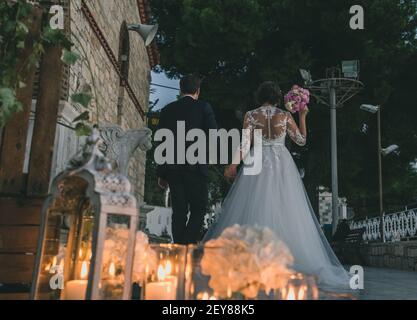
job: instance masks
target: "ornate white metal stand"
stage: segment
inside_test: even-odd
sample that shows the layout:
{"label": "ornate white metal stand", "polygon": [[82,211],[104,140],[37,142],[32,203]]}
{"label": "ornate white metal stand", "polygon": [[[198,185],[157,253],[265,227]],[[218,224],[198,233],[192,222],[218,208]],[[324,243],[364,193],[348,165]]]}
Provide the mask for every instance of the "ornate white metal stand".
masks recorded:
{"label": "ornate white metal stand", "polygon": [[151,139],[152,132],[149,128],[137,129],[123,130],[120,126],[114,125],[106,125],[100,128],[100,135],[104,142],[102,150],[105,154],[114,164],[114,166],[118,172],[124,175],[127,175],[128,166],[129,162],[135,151],[139,148],[144,151],[150,150],[152,146]]}

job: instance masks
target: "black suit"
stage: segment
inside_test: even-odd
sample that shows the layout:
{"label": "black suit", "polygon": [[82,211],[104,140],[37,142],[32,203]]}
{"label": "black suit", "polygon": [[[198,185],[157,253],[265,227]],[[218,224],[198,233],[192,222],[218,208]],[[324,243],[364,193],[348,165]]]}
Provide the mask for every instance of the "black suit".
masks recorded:
{"label": "black suit", "polygon": [[[172,208],[173,209],[172,224],[172,229],[174,242],[184,244],[197,242],[202,238],[200,233],[202,226],[208,200],[208,188],[207,183],[208,167],[207,162],[193,165],[188,164],[186,159],[185,164],[177,164],[177,121],[185,121],[185,134],[192,129],[201,129],[205,131],[208,138],[208,129],[217,129],[217,126],[213,110],[208,103],[186,96],[176,101],[169,104],[162,110],[159,122],[159,129],[170,129],[174,134],[174,164],[167,164],[158,166],[157,173],[159,177],[167,181],[170,187]],[[186,148],[194,142],[185,142]],[[190,211],[190,217],[187,224],[187,215]]]}

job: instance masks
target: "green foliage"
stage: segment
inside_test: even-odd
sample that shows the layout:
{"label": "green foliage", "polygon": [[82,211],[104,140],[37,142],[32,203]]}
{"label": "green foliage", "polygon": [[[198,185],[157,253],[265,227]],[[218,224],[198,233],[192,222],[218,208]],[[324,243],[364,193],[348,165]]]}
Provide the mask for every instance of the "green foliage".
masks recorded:
{"label": "green foliage", "polygon": [[[75,131],[78,136],[89,136],[92,132],[92,128],[89,122],[90,120],[90,111],[86,110],[83,112],[72,121],[75,125]],[[79,91],[71,95],[71,101],[76,104],[79,104],[83,109],[88,109],[93,98],[90,85],[86,84],[81,87]],[[65,63],[72,65],[76,63],[80,59],[80,55],[74,52],[64,50],[63,54],[62,59]]]}
{"label": "green foliage", "polygon": [[24,86],[22,76],[16,72],[17,58],[19,54],[25,48],[25,40],[28,33],[28,28],[25,23],[31,11],[31,6],[22,0],[15,3],[4,1],[0,3],[0,93],[0,127],[2,127],[14,113],[22,110],[22,104],[17,100],[16,93],[17,88]]}
{"label": "green foliage", "polygon": [[41,35],[42,42],[43,40],[44,45],[51,46],[61,46],[67,50],[67,51],[71,48],[72,44],[63,31],[58,29],[53,29],[49,26],[45,26]]}
{"label": "green foliage", "polygon": [[[353,99],[338,113],[339,171],[340,194],[347,197],[350,205],[354,207],[356,212],[370,214],[378,210],[378,180],[376,142],[376,117],[359,110],[360,103],[383,104],[382,119],[382,142],[384,146],[395,143],[401,147],[401,155],[383,158],[384,190],[387,211],[405,204],[417,196],[417,181],[410,178],[409,163],[417,158],[417,108],[415,95],[417,79],[417,60],[416,33],[417,25],[415,0],[360,0],[355,2],[344,0],[333,1],[291,0],[189,0],[179,1],[153,0],[150,4],[160,29],[157,41],[161,56],[161,70],[173,77],[192,72],[200,73],[204,78],[201,97],[210,101],[214,105],[219,125],[225,128],[240,127],[241,123],[234,116],[236,109],[246,110],[257,107],[252,95],[261,81],[270,80],[278,81],[284,93],[295,83],[301,83],[298,68],[310,69],[314,79],[323,78],[325,68],[341,64],[342,60],[359,59],[361,64],[361,77],[366,89]],[[291,150],[301,152],[300,163],[306,170],[305,183],[313,203],[317,199],[316,190],[318,185],[330,186],[330,130],[328,108],[313,102],[308,121],[309,131],[307,148]],[[354,4],[362,5],[365,13],[365,30],[352,30],[349,26],[349,8]],[[364,134],[359,130],[365,122],[369,127],[368,133]]]}
{"label": "green foliage", "polygon": [[83,122],[78,122],[75,127],[76,134],[79,136],[87,136],[91,135],[92,131],[92,127],[87,124]]}
{"label": "green foliage", "polygon": [[[17,89],[25,87],[25,74],[28,69],[38,64],[46,47],[59,46],[63,48],[63,52],[61,60],[66,64],[71,65],[75,64],[80,58],[79,54],[71,51],[72,44],[63,31],[56,29],[52,29],[47,23],[49,19],[44,19],[44,24],[42,27],[42,31],[37,38],[32,37],[27,41],[31,17],[34,7],[26,1],[22,0],[15,1],[17,2],[6,1],[0,2],[0,20],[1,24],[0,33],[0,42],[1,46],[0,55],[0,127],[5,125],[14,113],[22,110],[22,105],[16,96]],[[92,129],[88,123],[89,119],[89,111],[84,111],[81,115],[74,120],[75,128],[77,135],[89,135]],[[80,105],[84,108],[88,108],[92,98],[91,90],[85,88],[71,96],[71,101]],[[25,61],[18,61],[27,43],[31,45],[32,53]],[[45,17],[48,13],[45,10]]]}
{"label": "green foliage", "polygon": [[[14,113],[22,110],[22,105],[16,96],[17,90],[26,86],[25,84],[27,72],[30,68],[37,65],[47,46],[61,46],[68,49],[71,47],[71,43],[61,30],[52,30],[48,25],[44,25],[39,37],[30,37],[28,40],[29,27],[32,22],[32,13],[34,8],[31,4],[24,0],[18,0],[16,1],[1,1],[0,6],[0,127],[4,126]],[[32,52],[25,61],[20,61],[22,53],[28,43],[32,48]],[[44,18],[44,23],[48,20]]]}
{"label": "green foliage", "polygon": [[6,122],[11,116],[14,113],[22,110],[22,105],[16,98],[14,91],[11,89],[6,87],[2,87],[1,89],[0,87],[0,100],[1,104],[0,121],[0,126],[2,125],[1,124]]}
{"label": "green foliage", "polygon": [[85,108],[87,108],[92,99],[92,98],[91,94],[82,92],[81,92],[71,95],[71,98],[72,102],[77,103],[78,103],[84,107]]}
{"label": "green foliage", "polygon": [[79,54],[76,53],[65,49],[64,48],[62,57],[61,59],[65,64],[70,65],[74,65],[80,58]]}

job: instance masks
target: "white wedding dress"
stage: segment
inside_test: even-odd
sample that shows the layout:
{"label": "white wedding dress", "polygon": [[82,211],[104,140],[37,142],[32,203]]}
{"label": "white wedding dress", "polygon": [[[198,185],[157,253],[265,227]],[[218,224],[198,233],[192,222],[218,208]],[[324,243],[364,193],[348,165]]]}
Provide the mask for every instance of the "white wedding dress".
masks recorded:
{"label": "white wedding dress", "polygon": [[320,287],[331,290],[340,289],[349,289],[349,275],[340,263],[323,234],[306,193],[302,179],[289,151],[284,144],[287,134],[297,145],[304,145],[307,139],[301,134],[291,114],[278,108],[270,106],[263,106],[246,113],[243,127],[252,131],[256,129],[262,129],[262,171],[257,175],[244,175],[241,168],[223,204],[217,220],[208,231],[203,240],[204,242],[219,236],[223,230],[235,224],[244,225],[254,225],[271,228],[279,238],[287,244],[294,258],[293,270],[317,276]]}

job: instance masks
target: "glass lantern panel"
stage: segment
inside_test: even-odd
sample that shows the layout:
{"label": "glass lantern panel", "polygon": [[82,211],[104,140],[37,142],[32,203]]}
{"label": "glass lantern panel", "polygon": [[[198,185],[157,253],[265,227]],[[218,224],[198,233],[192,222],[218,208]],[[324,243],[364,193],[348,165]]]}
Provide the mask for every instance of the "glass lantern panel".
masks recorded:
{"label": "glass lantern panel", "polygon": [[145,257],[142,262],[135,259],[135,263],[143,263],[143,267],[137,269],[143,269],[143,273],[139,278],[143,278],[142,283],[141,295],[143,300],[183,300],[184,298],[187,250],[187,246],[183,245],[169,244],[151,244],[144,254]]}
{"label": "glass lantern panel", "polygon": [[[214,266],[212,270],[202,267],[203,264],[207,265],[207,261],[212,260],[211,257],[216,257],[220,248],[213,247],[195,246],[189,246],[187,257],[186,278],[185,300],[204,300],[243,299],[243,296],[235,294],[229,284],[231,280],[227,277],[230,273],[228,269],[230,265],[225,263],[221,268]],[[223,281],[214,283],[210,281],[211,277],[210,271],[222,273],[224,274]],[[213,265],[213,263],[209,263],[208,265]]]}
{"label": "glass lantern panel", "polygon": [[73,202],[72,205],[56,202],[48,209],[47,214],[42,255],[40,263],[35,298],[45,300],[56,300],[61,299],[80,300],[85,299],[90,262],[92,254],[92,240],[94,217],[94,211],[92,206],[86,198],[82,197]]}
{"label": "glass lantern panel", "polygon": [[102,263],[101,272],[101,278],[99,288],[100,299],[107,300],[119,300],[123,298],[123,292],[125,283],[126,269],[126,263],[128,251],[129,244],[130,216],[126,215],[112,214],[108,214],[106,227],[105,231]]}

